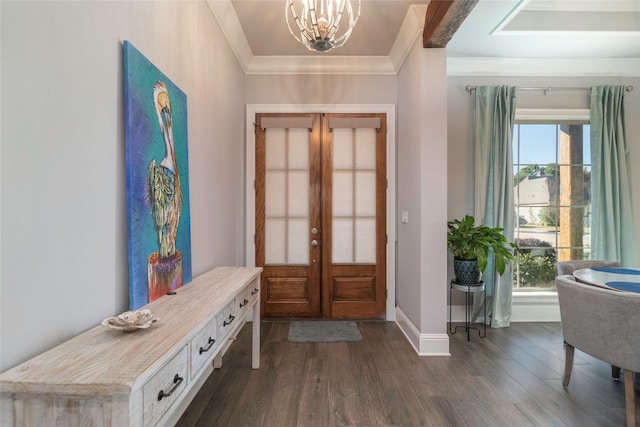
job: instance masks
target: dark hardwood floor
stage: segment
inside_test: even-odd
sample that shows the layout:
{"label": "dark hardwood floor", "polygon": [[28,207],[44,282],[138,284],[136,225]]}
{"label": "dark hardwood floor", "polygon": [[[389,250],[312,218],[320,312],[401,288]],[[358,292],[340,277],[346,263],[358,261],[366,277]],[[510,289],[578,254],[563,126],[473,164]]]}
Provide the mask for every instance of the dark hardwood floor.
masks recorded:
{"label": "dark hardwood floor", "polygon": [[[287,341],[288,321],[266,321],[261,324],[261,366],[259,370],[251,370],[251,324],[245,325],[224,358],[222,368],[211,375],[180,420],[178,426],[447,426],[625,426],[624,383],[611,380],[611,366],[577,350],[569,390],[563,389],[564,349],[559,323],[514,323],[507,329],[487,329],[487,338],[481,339],[474,330],[469,343],[461,332],[450,336],[451,357],[418,357],[395,323],[380,321],[358,322],[363,338],[363,342],[341,343],[291,343]],[[640,415],[640,399],[635,400]]]}

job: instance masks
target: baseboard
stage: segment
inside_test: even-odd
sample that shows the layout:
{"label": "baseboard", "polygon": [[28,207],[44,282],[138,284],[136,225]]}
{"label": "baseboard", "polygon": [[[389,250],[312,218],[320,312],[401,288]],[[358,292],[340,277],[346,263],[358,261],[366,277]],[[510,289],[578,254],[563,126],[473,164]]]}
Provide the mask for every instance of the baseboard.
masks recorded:
{"label": "baseboard", "polygon": [[512,322],[560,322],[560,311],[558,306],[541,305],[514,306],[512,309]]}
{"label": "baseboard", "polygon": [[[560,322],[560,311],[556,292],[518,292],[514,291],[512,299],[512,322]],[[451,307],[451,318],[453,322],[465,322],[465,305],[455,305]]]}
{"label": "baseboard", "polygon": [[450,356],[449,349],[449,338],[448,334],[424,334],[420,332],[406,315],[400,309],[396,307],[396,323],[404,334],[416,352],[420,356]]}

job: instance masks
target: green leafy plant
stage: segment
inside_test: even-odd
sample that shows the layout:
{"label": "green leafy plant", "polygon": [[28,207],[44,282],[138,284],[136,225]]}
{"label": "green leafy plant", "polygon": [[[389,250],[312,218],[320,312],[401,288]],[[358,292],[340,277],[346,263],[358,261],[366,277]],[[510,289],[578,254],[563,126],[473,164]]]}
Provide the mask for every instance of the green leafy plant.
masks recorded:
{"label": "green leafy plant", "polygon": [[555,286],[555,277],[557,276],[556,261],[556,251],[550,243],[539,239],[531,238],[524,238],[522,239],[516,239],[515,242],[519,249],[519,254],[516,260],[517,266],[513,271],[513,283],[519,285],[519,287],[545,287],[547,288]]}
{"label": "green leafy plant", "polygon": [[496,271],[501,275],[504,273],[507,263],[514,260],[514,252],[518,250],[517,245],[508,241],[503,233],[503,229],[498,227],[490,227],[483,225],[476,226],[474,216],[467,215],[461,220],[456,219],[448,221],[448,250],[453,254],[455,258],[465,260],[477,260],[480,271],[484,271],[487,266],[489,256],[492,251],[495,256]]}
{"label": "green leafy plant", "polygon": [[529,253],[521,253],[518,259],[518,268],[514,270],[513,275],[514,283],[518,283],[517,282],[519,272],[519,287],[553,287],[555,284],[555,278],[557,275],[556,265],[555,261],[547,257],[535,256]]}

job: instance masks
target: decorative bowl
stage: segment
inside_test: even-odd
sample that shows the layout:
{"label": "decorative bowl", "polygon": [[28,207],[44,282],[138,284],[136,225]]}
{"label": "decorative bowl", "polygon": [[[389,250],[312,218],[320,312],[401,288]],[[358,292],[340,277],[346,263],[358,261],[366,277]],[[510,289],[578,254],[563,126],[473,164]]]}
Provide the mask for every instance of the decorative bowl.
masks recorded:
{"label": "decorative bowl", "polygon": [[114,329],[121,330],[128,332],[149,327],[160,320],[159,318],[154,318],[150,309],[143,309],[142,310],[128,311],[114,317],[105,318],[100,325]]}

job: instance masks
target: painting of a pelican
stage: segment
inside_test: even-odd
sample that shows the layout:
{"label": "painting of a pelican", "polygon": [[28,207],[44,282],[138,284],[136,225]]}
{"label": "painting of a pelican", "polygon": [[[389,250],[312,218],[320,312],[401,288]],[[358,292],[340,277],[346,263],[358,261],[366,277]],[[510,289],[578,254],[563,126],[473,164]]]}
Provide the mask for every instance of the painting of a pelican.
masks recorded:
{"label": "painting of a pelican", "polygon": [[125,128],[127,175],[129,263],[130,308],[135,309],[191,281],[192,276],[191,262],[190,221],[189,204],[186,95],[138,51],[130,43],[124,41],[125,94]]}
{"label": "painting of a pelican", "polygon": [[148,170],[148,192],[158,240],[160,258],[166,259],[176,254],[175,240],[179,223],[182,197],[179,174],[175,154],[172,126],[172,116],[170,99],[164,82],[158,80],[153,87],[153,98],[159,125],[162,133],[165,150],[165,155],[157,166],[155,159],[151,160]]}

